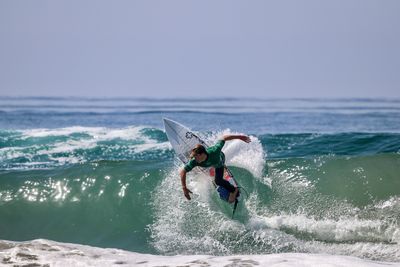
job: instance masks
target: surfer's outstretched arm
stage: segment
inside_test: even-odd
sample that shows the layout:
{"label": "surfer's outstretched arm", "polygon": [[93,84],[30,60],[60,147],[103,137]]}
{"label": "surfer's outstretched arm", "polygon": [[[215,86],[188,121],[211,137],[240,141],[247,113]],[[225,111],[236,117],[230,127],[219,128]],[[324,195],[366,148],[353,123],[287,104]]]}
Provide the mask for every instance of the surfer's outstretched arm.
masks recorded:
{"label": "surfer's outstretched arm", "polygon": [[185,169],[183,169],[180,171],[180,175],[182,187],[185,197],[189,200],[192,198],[190,196],[189,193],[193,193],[186,187],[186,173],[187,173]]}
{"label": "surfer's outstretched arm", "polygon": [[250,137],[246,135],[224,135],[223,138],[224,141],[227,141],[237,139],[241,140],[247,143],[250,143],[251,141]]}

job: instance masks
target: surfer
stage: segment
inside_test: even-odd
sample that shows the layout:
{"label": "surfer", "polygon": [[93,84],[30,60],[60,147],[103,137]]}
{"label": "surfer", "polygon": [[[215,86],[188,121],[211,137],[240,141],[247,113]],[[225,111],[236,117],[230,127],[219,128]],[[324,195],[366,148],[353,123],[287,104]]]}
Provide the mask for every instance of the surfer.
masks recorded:
{"label": "surfer", "polygon": [[186,174],[191,171],[194,167],[198,166],[203,167],[215,167],[215,183],[220,186],[224,187],[226,189],[230,192],[228,202],[233,203],[235,200],[238,193],[238,188],[235,187],[223,178],[224,174],[225,154],[221,151],[226,141],[237,139],[241,140],[247,143],[251,142],[250,136],[242,135],[224,135],[222,139],[218,140],[216,144],[207,148],[200,144],[196,145],[196,147],[192,149],[191,155],[191,159],[183,168],[180,172],[181,181],[182,187],[185,197],[189,200],[191,199],[189,193],[193,193],[186,187]]}

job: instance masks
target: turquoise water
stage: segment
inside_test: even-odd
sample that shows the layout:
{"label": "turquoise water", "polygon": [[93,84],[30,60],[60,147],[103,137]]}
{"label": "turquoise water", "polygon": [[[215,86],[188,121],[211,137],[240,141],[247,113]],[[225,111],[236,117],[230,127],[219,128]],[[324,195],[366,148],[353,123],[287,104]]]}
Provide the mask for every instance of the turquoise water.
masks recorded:
{"label": "turquoise water", "polygon": [[[10,98],[2,97],[0,103],[0,239],[21,241],[42,238],[65,242],[120,248],[143,253],[164,254],[211,254],[220,255],[295,252],[325,253],[357,256],[374,259],[400,261],[400,100],[343,99],[329,100],[302,99],[248,100],[228,99],[194,99],[191,106],[183,99],[113,99],[49,98]],[[249,194],[240,204],[235,218],[231,219],[231,207],[219,200],[208,178],[191,172],[187,183],[194,193],[192,201],[186,201],[181,191],[178,174],[180,166],[162,128],[162,117],[168,117],[199,131],[204,138],[213,143],[223,133],[243,132],[252,135],[252,143],[228,142],[224,148],[228,162],[239,182]]]}

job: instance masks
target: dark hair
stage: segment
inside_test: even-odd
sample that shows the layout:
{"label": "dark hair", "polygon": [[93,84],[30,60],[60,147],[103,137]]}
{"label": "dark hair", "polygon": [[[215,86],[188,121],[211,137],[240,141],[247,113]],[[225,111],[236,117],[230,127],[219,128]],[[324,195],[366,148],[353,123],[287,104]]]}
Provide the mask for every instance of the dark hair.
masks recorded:
{"label": "dark hair", "polygon": [[198,144],[195,146],[196,147],[192,149],[191,153],[191,157],[195,157],[193,156],[201,154],[206,153],[206,150],[204,146],[200,144]]}

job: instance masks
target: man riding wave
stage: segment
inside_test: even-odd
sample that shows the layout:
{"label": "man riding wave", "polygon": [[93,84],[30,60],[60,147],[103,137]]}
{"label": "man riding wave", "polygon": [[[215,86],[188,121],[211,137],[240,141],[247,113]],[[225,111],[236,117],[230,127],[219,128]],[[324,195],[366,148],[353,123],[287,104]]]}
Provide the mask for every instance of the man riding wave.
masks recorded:
{"label": "man riding wave", "polygon": [[235,200],[238,193],[238,188],[234,187],[233,185],[223,178],[224,177],[225,161],[225,154],[221,151],[226,141],[238,139],[250,144],[251,140],[249,136],[243,135],[224,135],[222,139],[218,140],[215,145],[211,146],[207,148],[200,144],[196,145],[196,147],[192,149],[191,158],[187,164],[183,168],[180,172],[181,181],[182,187],[185,197],[189,200],[191,199],[189,193],[193,193],[186,187],[186,174],[191,171],[195,167],[215,167],[215,184],[223,187],[230,192],[228,202],[232,204]]}

